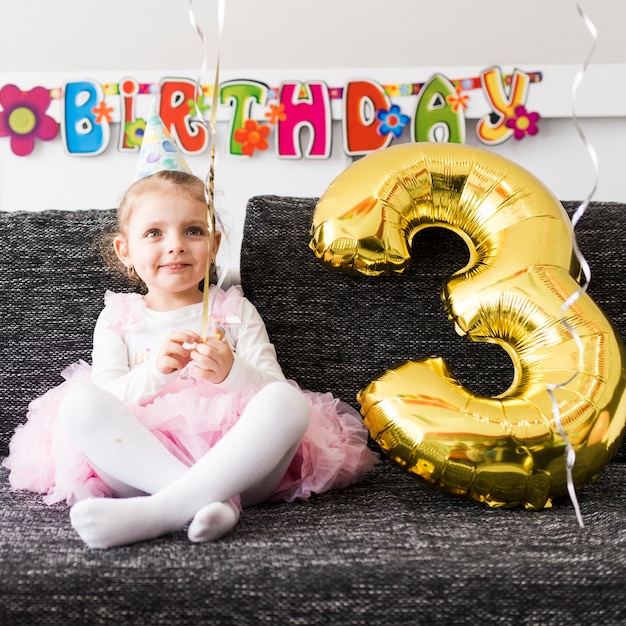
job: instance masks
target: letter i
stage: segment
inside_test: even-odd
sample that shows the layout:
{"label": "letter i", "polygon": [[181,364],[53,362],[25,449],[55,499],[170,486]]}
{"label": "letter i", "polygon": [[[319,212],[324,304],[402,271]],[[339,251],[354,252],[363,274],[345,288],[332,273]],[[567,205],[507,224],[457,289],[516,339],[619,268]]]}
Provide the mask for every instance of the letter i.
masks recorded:
{"label": "letter i", "polygon": [[125,78],[119,81],[120,109],[120,127],[118,147],[118,151],[125,151],[134,152],[138,151],[141,143],[140,139],[137,135],[142,133],[138,133],[138,129],[133,130],[132,126],[135,121],[135,109],[136,97],[139,91],[139,85],[134,78]]}

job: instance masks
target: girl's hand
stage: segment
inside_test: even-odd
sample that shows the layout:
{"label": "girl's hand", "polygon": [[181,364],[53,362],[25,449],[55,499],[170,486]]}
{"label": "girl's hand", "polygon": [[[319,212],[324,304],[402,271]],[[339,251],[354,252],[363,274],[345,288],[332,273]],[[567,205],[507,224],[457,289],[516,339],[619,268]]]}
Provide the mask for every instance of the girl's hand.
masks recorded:
{"label": "girl's hand", "polygon": [[224,335],[219,331],[213,336],[208,338],[204,344],[199,343],[191,353],[191,359],[194,364],[194,368],[193,373],[203,379],[215,384],[221,383],[228,375],[232,367],[234,360],[234,356],[228,343],[222,340]]}
{"label": "girl's hand", "polygon": [[168,337],[161,349],[157,357],[156,364],[157,370],[163,374],[169,374],[181,370],[190,362],[194,344],[201,342],[201,337],[192,331],[174,331]]}

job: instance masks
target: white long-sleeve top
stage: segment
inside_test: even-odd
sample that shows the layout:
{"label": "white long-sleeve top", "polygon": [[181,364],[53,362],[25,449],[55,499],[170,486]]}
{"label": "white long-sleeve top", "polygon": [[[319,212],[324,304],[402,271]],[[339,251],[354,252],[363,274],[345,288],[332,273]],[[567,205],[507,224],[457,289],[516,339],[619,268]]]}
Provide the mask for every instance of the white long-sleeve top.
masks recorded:
{"label": "white long-sleeve top", "polygon": [[[137,294],[113,294],[107,292],[105,307],[99,316],[94,330],[92,360],[92,382],[109,391],[125,402],[131,404],[146,404],[180,376],[180,371],[165,375],[156,369],[156,358],[168,335],[174,330],[189,330],[201,334],[203,304],[197,304],[166,312],[155,311],[147,308],[142,297]],[[262,385],[275,380],[285,380],[277,360],[275,349],[269,338],[263,321],[257,310],[241,293],[238,287],[231,287],[224,297],[231,302],[228,314],[220,319],[220,310],[215,310],[215,319],[222,329],[234,355],[233,365],[225,380],[215,386],[228,391],[234,391],[250,385]],[[197,384],[212,384],[204,381]]]}

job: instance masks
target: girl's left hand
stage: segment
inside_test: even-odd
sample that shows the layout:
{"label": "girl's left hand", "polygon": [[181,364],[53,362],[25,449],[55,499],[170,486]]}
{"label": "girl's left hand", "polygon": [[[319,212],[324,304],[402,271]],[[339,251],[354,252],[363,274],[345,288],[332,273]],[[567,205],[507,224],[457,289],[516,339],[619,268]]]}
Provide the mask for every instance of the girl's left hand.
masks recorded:
{"label": "girl's left hand", "polygon": [[228,375],[232,367],[234,360],[234,356],[228,343],[222,340],[223,336],[221,333],[216,333],[216,335],[208,338],[204,344],[199,343],[191,353],[191,359],[193,363],[193,374],[209,382],[216,384],[223,382]]}

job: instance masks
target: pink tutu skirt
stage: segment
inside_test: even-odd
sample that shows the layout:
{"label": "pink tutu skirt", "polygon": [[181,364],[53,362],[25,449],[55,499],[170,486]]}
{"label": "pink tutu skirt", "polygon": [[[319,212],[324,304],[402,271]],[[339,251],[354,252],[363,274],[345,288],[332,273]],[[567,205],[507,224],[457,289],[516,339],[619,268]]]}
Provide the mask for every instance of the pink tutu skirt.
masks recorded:
{"label": "pink tutu skirt", "polygon": [[[58,408],[66,392],[76,382],[89,381],[91,367],[82,361],[63,371],[65,382],[36,399],[30,404],[27,422],[18,427],[10,443],[10,454],[3,463],[10,471],[10,483],[13,489],[22,489],[44,494],[44,501],[49,504],[65,501],[70,505],[88,497],[109,497],[113,495],[111,490],[92,467],[84,455],[67,439],[57,423]],[[378,455],[367,446],[367,431],[359,414],[348,405],[334,398],[332,394],[304,391],[310,406],[311,418],[309,427],[289,468],[273,494],[272,500],[306,499],[312,494],[345,487],[361,479],[378,461]],[[257,387],[235,392],[224,392],[212,387],[181,382],[180,387],[164,393],[145,406],[130,407],[135,417],[157,437],[167,449],[189,466],[195,463],[236,423],[248,401],[256,393]]]}

